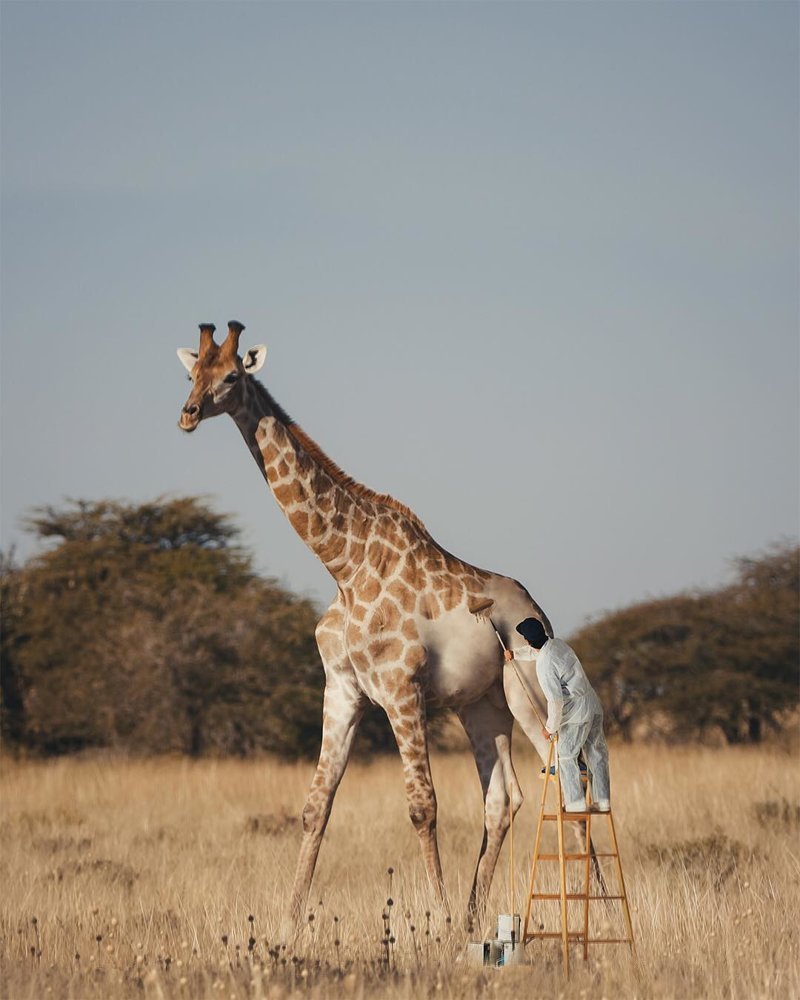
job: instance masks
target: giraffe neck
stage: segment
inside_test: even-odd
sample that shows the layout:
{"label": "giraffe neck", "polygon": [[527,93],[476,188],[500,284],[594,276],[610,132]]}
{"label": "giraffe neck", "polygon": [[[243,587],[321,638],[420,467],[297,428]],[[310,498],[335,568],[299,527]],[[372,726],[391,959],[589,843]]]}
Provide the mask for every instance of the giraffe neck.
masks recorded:
{"label": "giraffe neck", "polygon": [[297,533],[340,584],[349,579],[363,560],[365,540],[377,511],[365,488],[353,489],[354,484],[295,423],[257,380],[249,376],[242,382],[243,402],[232,416],[276,500]]}

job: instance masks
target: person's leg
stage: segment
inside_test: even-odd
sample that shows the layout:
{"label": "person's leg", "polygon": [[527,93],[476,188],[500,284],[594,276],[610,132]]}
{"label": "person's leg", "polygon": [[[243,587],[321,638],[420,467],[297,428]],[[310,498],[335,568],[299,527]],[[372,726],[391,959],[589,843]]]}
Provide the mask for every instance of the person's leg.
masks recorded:
{"label": "person's leg", "polygon": [[586,810],[585,792],[580,778],[580,772],[577,759],[586,738],[590,723],[578,725],[565,725],[561,727],[557,744],[559,771],[564,801],[565,810],[569,812],[578,812]]}
{"label": "person's leg", "polygon": [[595,805],[602,811],[608,811],[610,807],[610,780],[607,743],[603,732],[603,713],[595,714],[591,721],[586,741],[583,747],[591,777],[592,794]]}

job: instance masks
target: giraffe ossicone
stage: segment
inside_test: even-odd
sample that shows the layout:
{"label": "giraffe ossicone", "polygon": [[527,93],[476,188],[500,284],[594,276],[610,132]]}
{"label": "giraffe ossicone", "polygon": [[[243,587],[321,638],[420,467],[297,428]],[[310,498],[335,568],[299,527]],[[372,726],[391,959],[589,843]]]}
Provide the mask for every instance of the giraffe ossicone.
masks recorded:
{"label": "giraffe ossicone", "polygon": [[511,731],[515,717],[544,760],[547,748],[529,701],[514,672],[507,668],[492,628],[479,623],[491,613],[493,625],[507,637],[524,617],[539,617],[551,635],[549,620],[524,587],[513,579],[472,566],[439,546],[413,511],[389,495],[378,493],[348,477],[293,420],[254,376],[264,365],[267,349],[262,345],[238,353],[243,324],[231,320],[225,342],[216,344],[213,324],[201,323],[199,349],[181,348],[177,354],[194,384],[178,421],[182,431],[193,432],[203,420],[226,412],[233,418],[274,497],[296,532],[329,570],[337,585],[336,597],[317,625],[316,638],[326,675],[320,755],[303,813],[303,832],[290,907],[295,925],[302,915],[334,796],[346,767],[356,730],[368,701],[385,708],[402,760],[410,816],[419,836],[425,866],[442,906],[447,903],[436,835],[437,806],[428,753],[426,706],[433,703],[454,709],[465,729],[475,758],[484,797],[484,833],[469,899],[470,915],[481,914],[512,812],[521,806],[522,796],[511,759]]}

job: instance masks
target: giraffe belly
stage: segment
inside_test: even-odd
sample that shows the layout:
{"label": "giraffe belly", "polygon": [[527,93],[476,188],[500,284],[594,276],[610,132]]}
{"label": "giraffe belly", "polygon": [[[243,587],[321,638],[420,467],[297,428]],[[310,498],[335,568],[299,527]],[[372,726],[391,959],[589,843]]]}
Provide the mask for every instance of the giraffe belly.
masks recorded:
{"label": "giraffe belly", "polygon": [[[503,650],[492,625],[487,619],[479,621],[463,606],[428,622],[417,622],[421,639],[427,651],[427,696],[436,703],[455,708],[479,699],[503,674]],[[516,624],[529,615],[541,613],[525,589],[513,579],[497,576],[483,590],[495,602],[491,612],[493,623],[499,630],[505,644],[517,646]]]}
{"label": "giraffe belly", "polygon": [[458,623],[439,619],[422,637],[428,653],[426,684],[426,696],[433,703],[455,708],[475,701],[484,695],[502,674],[503,662],[502,652],[490,625],[476,623],[472,615],[466,624],[463,615],[457,615]]}

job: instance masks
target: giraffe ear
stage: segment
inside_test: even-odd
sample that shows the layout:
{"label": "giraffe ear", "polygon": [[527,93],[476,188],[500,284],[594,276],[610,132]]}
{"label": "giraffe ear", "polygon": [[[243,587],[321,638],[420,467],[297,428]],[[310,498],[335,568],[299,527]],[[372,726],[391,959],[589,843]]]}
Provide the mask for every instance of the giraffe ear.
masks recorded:
{"label": "giraffe ear", "polygon": [[243,358],[243,364],[245,371],[249,374],[253,374],[260,370],[264,363],[267,353],[267,347],[264,345],[258,345],[248,349]]}
{"label": "giraffe ear", "polygon": [[181,362],[190,373],[198,359],[198,352],[188,348],[177,348],[177,354]]}

